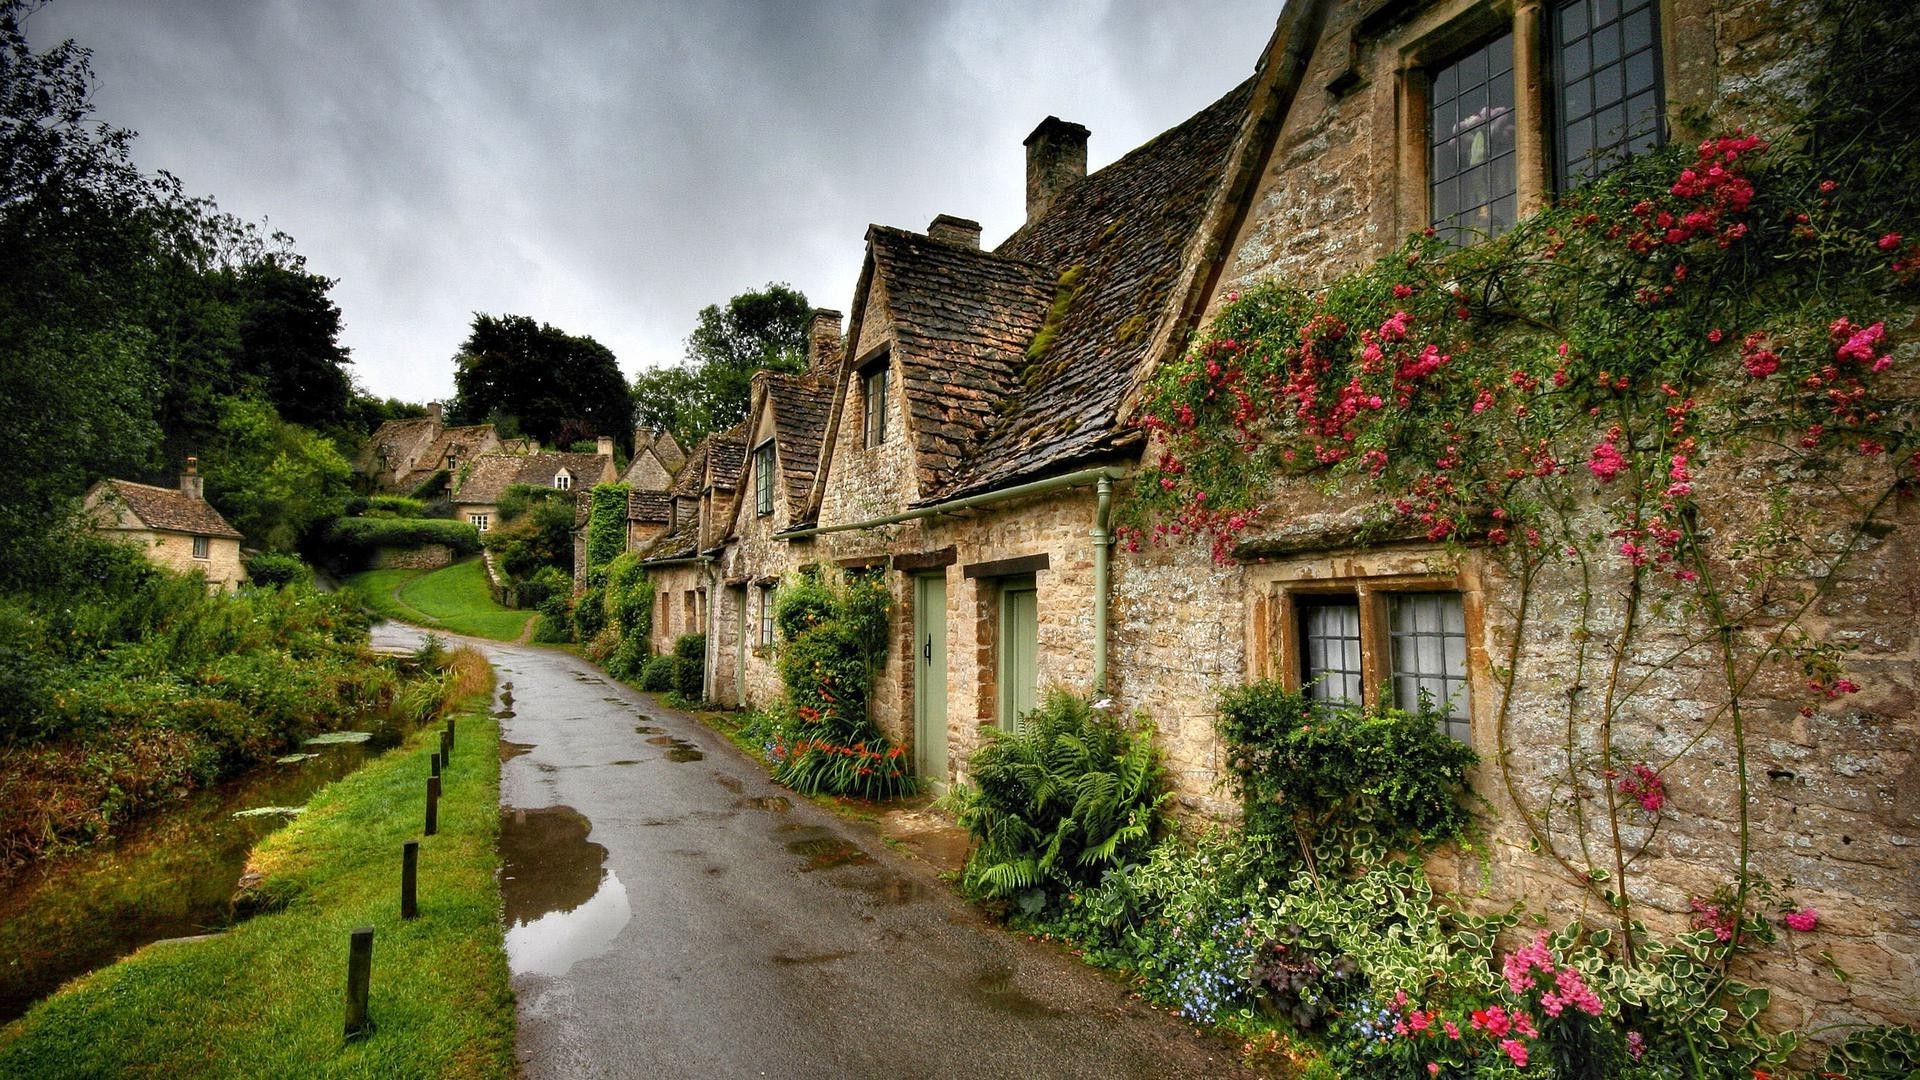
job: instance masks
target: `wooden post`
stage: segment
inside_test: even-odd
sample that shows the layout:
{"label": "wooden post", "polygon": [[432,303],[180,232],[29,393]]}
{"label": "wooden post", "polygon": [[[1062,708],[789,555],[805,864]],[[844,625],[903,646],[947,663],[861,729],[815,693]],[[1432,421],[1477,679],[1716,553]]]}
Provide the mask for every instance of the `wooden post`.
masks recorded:
{"label": "wooden post", "polygon": [[374,931],[372,927],[361,927],[351,931],[348,969],[345,1035],[350,1039],[366,1034],[371,1028],[368,1012],[368,1004]]}
{"label": "wooden post", "polygon": [[452,743],[452,732],[443,729],[440,735],[441,757],[443,767],[449,765]]}
{"label": "wooden post", "polygon": [[456,720],[452,717],[448,717],[446,724],[446,742],[450,750],[456,738]]}
{"label": "wooden post", "polygon": [[437,805],[441,790],[441,778],[436,775],[428,778],[424,829],[424,835],[433,836],[437,831]]}
{"label": "wooden post", "polygon": [[401,896],[401,913],[403,919],[412,919],[418,916],[417,890],[419,840],[410,840],[403,843],[403,854]]}
{"label": "wooden post", "polygon": [[442,756],[437,752],[430,754],[430,777],[439,777],[442,773]]}

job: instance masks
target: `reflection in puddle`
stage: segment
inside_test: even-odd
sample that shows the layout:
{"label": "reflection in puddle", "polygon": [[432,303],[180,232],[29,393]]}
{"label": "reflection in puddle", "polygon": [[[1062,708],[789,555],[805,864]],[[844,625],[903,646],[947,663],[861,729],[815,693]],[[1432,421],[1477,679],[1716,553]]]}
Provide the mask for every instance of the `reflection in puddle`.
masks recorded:
{"label": "reflection in puddle", "polygon": [[713,775],[714,780],[722,786],[736,793],[742,792],[744,788],[744,782],[739,778],[723,772],[715,771]]}
{"label": "reflection in puddle", "polygon": [[968,988],[971,994],[989,1007],[1020,1017],[1036,1017],[1048,1015],[1058,1011],[1026,994],[1017,987],[1013,970],[1007,966],[995,966],[981,970]]}
{"label": "reflection in puddle", "polygon": [[877,904],[883,906],[903,906],[927,896],[931,893],[924,885],[906,878],[889,875],[875,879],[854,882],[847,886],[865,893]]}
{"label": "reflection in puddle", "polygon": [[621,759],[609,763],[614,766],[632,766],[641,763],[635,759]]}
{"label": "reflection in puddle", "polygon": [[685,763],[704,759],[704,753],[697,749],[693,744],[669,735],[658,735],[646,740],[651,744],[668,748],[664,756],[671,761]]}
{"label": "reflection in puddle", "polygon": [[749,797],[736,800],[736,807],[755,809],[776,813],[785,813],[791,810],[792,802],[783,796],[766,796],[762,797]]}
{"label": "reflection in puddle", "polygon": [[526,743],[519,743],[505,740],[501,740],[499,744],[500,749],[499,754],[501,762],[508,761],[515,757],[523,755],[534,749],[536,744]]}
{"label": "reflection in puddle", "polygon": [[570,807],[560,806],[531,810],[503,809],[500,848],[502,859],[502,890],[507,920],[506,947],[512,971],[553,976],[563,975],[577,962],[605,951],[632,916],[628,895],[616,875],[605,868],[606,848],[587,839],[592,823]]}
{"label": "reflection in puddle", "polygon": [[814,965],[834,962],[845,958],[852,954],[848,952],[827,952],[815,954],[802,954],[780,953],[773,954],[770,958],[775,965],[786,966]]}
{"label": "reflection in puddle", "polygon": [[643,725],[636,725],[634,729],[636,733],[645,734],[657,734],[663,731],[661,727],[641,724]]}
{"label": "reflection in puddle", "polygon": [[801,872],[808,872],[850,865],[861,865],[871,862],[871,858],[863,851],[839,837],[824,835],[791,842],[786,846],[790,852],[804,857],[807,861]]}

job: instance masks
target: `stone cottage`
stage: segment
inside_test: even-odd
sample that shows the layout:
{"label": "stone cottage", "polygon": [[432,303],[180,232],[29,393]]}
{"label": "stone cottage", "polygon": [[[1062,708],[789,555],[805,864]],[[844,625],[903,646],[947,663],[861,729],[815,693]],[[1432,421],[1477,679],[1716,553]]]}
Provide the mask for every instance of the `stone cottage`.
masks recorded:
{"label": "stone cottage", "polygon": [[177,488],[165,488],[116,479],[99,481],[85,494],[84,511],[99,533],[138,546],[150,561],[172,570],[203,575],[211,589],[233,590],[246,579],[241,553],[242,536],[204,498],[204,478],[197,471],[197,459],[188,457]]}
{"label": "stone cottage", "polygon": [[[1231,816],[1213,705],[1221,688],[1264,677],[1368,702],[1412,706],[1423,689],[1445,704],[1445,730],[1480,752],[1474,789],[1489,802],[1485,856],[1453,883],[1559,915],[1592,915],[1594,896],[1551,859],[1575,803],[1604,794],[1614,780],[1570,771],[1564,715],[1581,636],[1567,633],[1580,583],[1550,575],[1528,621],[1515,580],[1489,548],[1370,528],[1367,502],[1305,481],[1283,484],[1223,564],[1198,545],[1114,553],[1110,513],[1146,449],[1136,415],[1147,379],[1184,351],[1232,294],[1272,279],[1314,290],[1391,252],[1407,234],[1431,228],[1463,242],[1502,231],[1603,169],[1680,135],[1686,117],[1711,116],[1720,127],[1753,121],[1736,91],[1803,80],[1829,29],[1777,6],[1716,0],[1302,0],[1287,6],[1251,77],[1190,119],[1089,175],[1086,128],[1050,116],[1027,138],[1027,223],[989,251],[972,221],[941,215],[922,233],[872,226],[843,347],[801,376],[761,376],[729,463],[698,450],[671,492],[668,531],[648,549],[660,591],[656,648],[695,627],[708,633],[707,696],[728,704],[764,705],[778,694],[769,599],[780,578],[809,563],[878,572],[893,594],[896,639],[870,708],[933,785],[961,777],[984,728],[1010,725],[1049,683],[1106,695],[1151,717],[1184,812]],[[1749,720],[1759,844],[1753,868],[1834,916],[1824,946],[1844,985],[1810,955],[1770,956],[1774,1026],[1919,1019],[1920,885],[1909,854],[1920,818],[1915,722],[1917,597],[1900,583],[1916,559],[1911,501],[1896,507],[1837,594],[1814,615],[1876,679],[1872,691],[1811,709],[1791,678]],[[1628,889],[1656,930],[1685,928],[1695,900],[1727,882],[1735,816],[1723,745],[1708,728],[1708,751],[1669,774],[1690,804],[1638,847]],[[1654,701],[1620,709],[1612,723],[1654,749],[1681,744],[1717,711],[1712,673],[1685,657],[1662,671]],[[1723,529],[1742,528],[1755,490],[1788,490],[1757,461],[1734,490],[1702,490],[1700,511]],[[1601,632],[1620,616],[1620,581],[1602,578],[1586,618]],[[1512,663],[1532,673],[1503,703],[1494,672]],[[1800,486],[1787,493],[1813,507],[1835,496]]]}
{"label": "stone cottage", "polygon": [[486,454],[525,453],[530,447],[522,440],[502,440],[492,424],[445,426],[441,403],[430,404],[426,416],[386,421],[370,437],[355,466],[373,492],[410,496],[444,471],[450,478],[463,466]]}
{"label": "stone cottage", "polygon": [[513,485],[527,485],[577,493],[582,497],[596,485],[613,482],[616,476],[613,439],[601,435],[595,453],[543,451],[525,454],[485,454],[463,465],[454,474],[450,498],[457,519],[467,521],[484,534],[497,519],[499,498]]}

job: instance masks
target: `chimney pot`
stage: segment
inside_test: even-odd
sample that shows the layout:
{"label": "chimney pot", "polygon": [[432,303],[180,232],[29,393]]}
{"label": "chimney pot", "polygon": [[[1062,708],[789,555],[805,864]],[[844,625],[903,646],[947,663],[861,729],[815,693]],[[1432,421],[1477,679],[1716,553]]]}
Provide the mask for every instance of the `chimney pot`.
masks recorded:
{"label": "chimney pot", "polygon": [[829,368],[839,360],[843,346],[841,323],[842,315],[840,311],[822,308],[813,310],[809,318],[807,329],[808,366],[809,370]]}
{"label": "chimney pot", "polygon": [[979,222],[944,214],[935,217],[928,227],[927,234],[933,239],[979,250],[982,229]]}
{"label": "chimney pot", "polygon": [[1024,141],[1027,153],[1026,204],[1028,223],[1042,216],[1062,192],[1087,175],[1087,147],[1090,131],[1085,126],[1050,115],[1038,125]]}
{"label": "chimney pot", "polygon": [[198,460],[196,456],[187,456],[180,480],[180,489],[183,495],[196,500],[204,500],[204,478],[198,474]]}

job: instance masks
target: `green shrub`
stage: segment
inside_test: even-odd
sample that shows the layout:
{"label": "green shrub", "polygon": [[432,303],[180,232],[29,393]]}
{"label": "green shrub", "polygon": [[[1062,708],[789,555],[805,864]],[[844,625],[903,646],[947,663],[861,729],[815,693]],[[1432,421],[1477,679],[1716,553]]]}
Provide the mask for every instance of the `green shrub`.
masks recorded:
{"label": "green shrub", "polygon": [[522,609],[540,609],[551,598],[557,596],[571,596],[572,578],[564,571],[556,567],[548,566],[542,568],[528,578],[520,582],[517,587],[518,607]]}
{"label": "green shrub", "polygon": [[245,567],[254,586],[267,587],[283,586],[294,583],[307,583],[312,581],[312,569],[296,556],[267,552],[258,552],[245,559]]}
{"label": "green shrub", "polygon": [[641,669],[639,680],[641,689],[654,692],[666,692],[674,689],[679,679],[679,661],[677,657],[666,655],[660,655],[647,660]]}
{"label": "green shrub", "polygon": [[536,642],[553,644],[566,643],[573,640],[572,598],[568,592],[560,591],[549,595],[539,604],[531,639]]}
{"label": "green shrub", "polygon": [[649,659],[649,648],[647,637],[635,635],[625,635],[607,656],[605,666],[610,674],[624,681],[632,681],[639,678],[645,665]]}
{"label": "green shrub", "polygon": [[1017,732],[989,731],[987,742],[969,758],[970,783],[957,788],[952,798],[959,822],[976,840],[961,885],[976,896],[1016,900],[1029,915],[1061,902],[1069,892],[1095,884],[1107,869],[1137,860],[1148,850],[1160,826],[1159,807],[1168,796],[1161,788],[1159,759],[1149,731],[1136,731],[1110,709],[1095,709],[1082,697],[1054,687],[1036,709],[1022,718]]}
{"label": "green shrub", "polygon": [[445,545],[457,555],[470,555],[480,551],[480,537],[475,527],[468,523],[426,518],[362,518],[338,518],[326,532],[326,546],[351,561],[362,561],[378,548],[415,548],[432,544]]}
{"label": "green shrub", "polygon": [[793,641],[809,630],[831,619],[837,605],[836,593],[822,578],[817,568],[808,568],[782,582],[774,599],[774,621],[781,641]]}
{"label": "green shrub", "polygon": [[1366,709],[1317,703],[1273,681],[1229,689],[1221,697],[1219,729],[1229,748],[1228,762],[1242,793],[1248,833],[1279,838],[1309,865],[1342,864],[1351,853],[1375,861],[1391,849],[1408,849],[1461,836],[1471,818],[1461,799],[1467,770],[1478,760],[1473,750],[1444,733],[1444,718],[1425,701],[1416,713],[1389,708]]}
{"label": "green shrub", "polygon": [[573,631],[578,642],[591,642],[606,625],[605,586],[591,586],[578,596],[573,608]]}
{"label": "green shrub", "polygon": [[706,638],[704,634],[689,634],[679,637],[674,644],[673,655],[676,667],[674,691],[683,699],[690,702],[700,701],[703,693]]}
{"label": "green shrub", "polygon": [[343,512],[344,516],[395,519],[421,518],[430,516],[425,511],[425,503],[421,500],[397,495],[376,494],[348,499]]}

